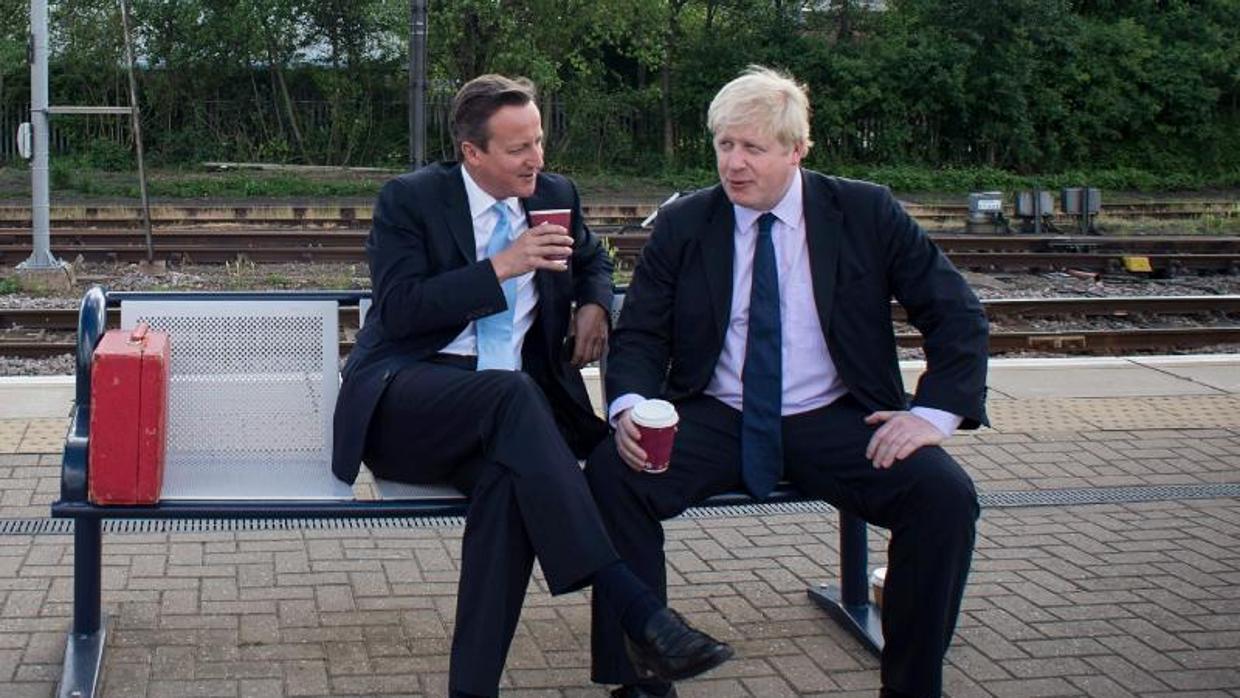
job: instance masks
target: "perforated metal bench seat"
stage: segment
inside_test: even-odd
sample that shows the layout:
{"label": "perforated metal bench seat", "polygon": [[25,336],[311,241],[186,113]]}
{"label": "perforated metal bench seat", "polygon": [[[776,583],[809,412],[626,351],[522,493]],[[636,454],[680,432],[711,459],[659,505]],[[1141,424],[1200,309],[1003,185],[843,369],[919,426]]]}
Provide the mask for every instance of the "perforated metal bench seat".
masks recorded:
{"label": "perforated metal bench seat", "polygon": [[[414,485],[374,479],[373,496],[362,496],[333,476],[331,466],[333,412],[339,385],[339,317],[342,312],[364,311],[369,302],[369,292],[152,293],[105,293],[97,287],[89,290],[82,301],[77,344],[75,401],[63,457],[60,499],[51,506],[52,516],[74,518],[74,612],[59,695],[82,698],[95,695],[106,637],[101,611],[102,519],[132,518],[296,518],[437,517],[465,514],[467,498],[449,485]],[[87,500],[91,356],[104,331],[107,307],[121,306],[121,327],[131,328],[141,321],[170,333],[172,346],[167,451],[160,502],[144,506],[97,506]],[[841,513],[841,587],[812,586],[809,595],[875,652],[882,644],[878,613],[868,602],[865,524]],[[705,506],[751,504],[749,496],[737,493],[712,498]],[[784,484],[766,502],[803,500],[804,496]],[[624,296],[617,293],[616,313]]]}

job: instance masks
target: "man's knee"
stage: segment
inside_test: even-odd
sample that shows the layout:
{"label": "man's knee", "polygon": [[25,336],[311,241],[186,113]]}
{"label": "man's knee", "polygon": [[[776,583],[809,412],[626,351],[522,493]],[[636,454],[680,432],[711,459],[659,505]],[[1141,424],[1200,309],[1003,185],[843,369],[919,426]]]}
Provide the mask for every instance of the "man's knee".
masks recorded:
{"label": "man's knee", "polygon": [[551,415],[550,405],[536,381],[523,371],[490,371],[491,389],[494,393],[497,405],[511,415],[527,416],[531,410],[543,410],[549,419]]}
{"label": "man's knee", "polygon": [[533,378],[523,371],[516,370],[512,371],[505,371],[497,370],[488,372],[488,378],[492,382],[494,390],[501,399],[524,399],[541,395],[541,390]]}
{"label": "man's knee", "polygon": [[913,496],[924,516],[942,525],[972,529],[980,514],[980,506],[974,484],[963,468],[947,453],[940,450],[932,456],[932,466],[926,468],[914,488]]}

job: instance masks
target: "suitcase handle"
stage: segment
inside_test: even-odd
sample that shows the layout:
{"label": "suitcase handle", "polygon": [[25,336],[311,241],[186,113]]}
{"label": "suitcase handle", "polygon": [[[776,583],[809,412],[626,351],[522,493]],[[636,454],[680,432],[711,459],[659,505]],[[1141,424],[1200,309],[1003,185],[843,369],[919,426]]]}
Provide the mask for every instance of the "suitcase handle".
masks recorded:
{"label": "suitcase handle", "polygon": [[150,326],[145,322],[140,322],[132,331],[129,342],[135,344],[144,342]]}

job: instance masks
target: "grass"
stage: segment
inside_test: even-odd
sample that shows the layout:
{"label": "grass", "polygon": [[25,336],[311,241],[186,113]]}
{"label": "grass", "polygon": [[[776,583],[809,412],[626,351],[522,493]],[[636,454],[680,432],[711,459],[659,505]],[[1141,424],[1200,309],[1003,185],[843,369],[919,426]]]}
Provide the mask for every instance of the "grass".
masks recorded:
{"label": "grass", "polygon": [[9,295],[19,293],[20,287],[16,279],[7,277],[0,277],[0,295]]}

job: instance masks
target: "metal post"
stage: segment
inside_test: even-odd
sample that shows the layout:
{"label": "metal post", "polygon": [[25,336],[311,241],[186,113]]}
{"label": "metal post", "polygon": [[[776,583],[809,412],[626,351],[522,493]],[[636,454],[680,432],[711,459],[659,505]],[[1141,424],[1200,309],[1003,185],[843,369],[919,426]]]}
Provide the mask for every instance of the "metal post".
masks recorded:
{"label": "metal post", "polygon": [[32,186],[32,224],[33,248],[31,256],[19,265],[18,269],[33,270],[61,269],[66,265],[52,256],[50,248],[49,124],[48,39],[48,0],[31,0],[31,45],[32,51],[31,74]]}
{"label": "metal post", "polygon": [[120,0],[121,15],[127,63],[131,112],[131,124],[135,141],[144,231],[148,263],[153,263],[154,258],[150,210],[144,167],[144,152],[134,64],[134,59],[130,29],[130,14],[127,0]]}
{"label": "metal post", "polygon": [[1040,236],[1042,233],[1042,219],[1043,213],[1041,203],[1041,189],[1035,186],[1033,193],[1034,230],[1034,234]]}
{"label": "metal post", "polygon": [[426,121],[425,117],[427,28],[427,0],[411,0],[410,38],[409,47],[409,169],[414,170],[426,164],[425,147]]}
{"label": "metal post", "polygon": [[1094,224],[1090,220],[1090,216],[1089,212],[1090,208],[1089,183],[1081,188],[1081,235],[1086,236],[1094,231]]}
{"label": "metal post", "polygon": [[73,625],[67,640],[58,698],[92,698],[98,694],[103,655],[106,644],[106,633],[101,614],[101,521],[96,518],[79,517],[74,519],[74,614]]}
{"label": "metal post", "polygon": [[854,515],[841,511],[839,515],[840,541],[840,583],[838,587],[826,584],[808,589],[810,599],[825,610],[868,649],[875,654],[880,654],[884,644],[880,611],[869,601],[868,584],[868,566],[867,531],[865,521]]}
{"label": "metal post", "polygon": [[864,521],[852,515],[841,512],[839,516],[840,528],[841,599],[843,604],[847,606],[866,605],[869,599],[868,574],[867,528]]}
{"label": "metal post", "polygon": [[101,627],[101,555],[102,545],[100,520],[93,518],[75,518],[74,523],[74,602],[73,633],[80,635],[91,635]]}

